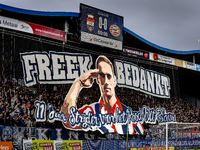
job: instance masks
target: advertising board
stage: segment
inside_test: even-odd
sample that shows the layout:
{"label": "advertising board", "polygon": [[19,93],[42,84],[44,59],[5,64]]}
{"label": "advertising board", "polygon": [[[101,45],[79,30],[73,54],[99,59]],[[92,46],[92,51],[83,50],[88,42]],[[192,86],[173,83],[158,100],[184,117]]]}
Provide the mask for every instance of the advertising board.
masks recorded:
{"label": "advertising board", "polygon": [[196,70],[196,66],[195,63],[190,62],[186,61],[184,61],[183,67],[188,69],[195,70]]}
{"label": "advertising board", "polygon": [[150,53],[150,60],[151,60],[162,63],[173,65],[175,64],[175,62],[174,58],[169,57],[154,53]]}
{"label": "advertising board", "polygon": [[166,56],[154,53],[150,53],[149,55],[150,55],[149,59],[153,61],[162,63],[172,65],[179,67],[180,67],[192,70],[200,71],[199,67],[200,65],[190,62],[182,60],[179,59]]}
{"label": "advertising board", "polygon": [[0,27],[2,27],[10,29],[15,30],[32,34],[34,34],[51,38],[63,41],[66,41],[66,37],[65,34],[67,34],[63,31],[47,27],[31,23],[23,21],[10,18],[6,17],[0,16]]}
{"label": "advertising board", "polygon": [[126,55],[133,57],[137,57],[145,59],[149,59],[149,52],[146,52],[141,50],[125,47],[123,47],[123,51],[119,54]]}
{"label": "advertising board", "polygon": [[80,140],[24,140],[23,143],[23,150],[31,150],[29,149],[36,150],[82,150],[82,141]]}

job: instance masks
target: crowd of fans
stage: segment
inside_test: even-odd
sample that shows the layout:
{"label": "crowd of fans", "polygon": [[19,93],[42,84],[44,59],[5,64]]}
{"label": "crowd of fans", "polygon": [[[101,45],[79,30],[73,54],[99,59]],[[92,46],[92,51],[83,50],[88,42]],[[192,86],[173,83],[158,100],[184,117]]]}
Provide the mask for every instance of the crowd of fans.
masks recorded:
{"label": "crowd of fans", "polygon": [[[70,88],[71,84],[59,85],[40,85],[40,87],[35,90],[31,90],[26,87],[20,86],[17,84],[6,78],[0,78],[1,82],[0,83],[0,125],[12,126],[25,127],[34,127],[38,126],[49,127],[57,127],[56,122],[50,123],[47,121],[43,123],[36,123],[35,118],[35,107],[34,103],[36,100],[43,101],[48,105],[48,103],[53,105],[55,111],[59,112],[62,106],[65,97],[67,93]],[[175,114],[177,122],[181,122],[194,123],[200,121],[199,110],[197,107],[192,104],[187,102],[184,98],[173,96],[169,99],[163,99],[154,97],[128,88],[116,87],[116,92],[117,96],[121,102],[128,106],[132,108],[133,111],[137,111],[144,105],[148,106],[153,109],[164,107],[167,112],[171,112]],[[89,104],[98,101],[100,96],[100,91],[98,86],[95,82],[92,87],[83,89],[80,93],[77,102],[77,107],[79,108],[86,104]],[[47,109],[47,115],[48,113],[48,107]]]}

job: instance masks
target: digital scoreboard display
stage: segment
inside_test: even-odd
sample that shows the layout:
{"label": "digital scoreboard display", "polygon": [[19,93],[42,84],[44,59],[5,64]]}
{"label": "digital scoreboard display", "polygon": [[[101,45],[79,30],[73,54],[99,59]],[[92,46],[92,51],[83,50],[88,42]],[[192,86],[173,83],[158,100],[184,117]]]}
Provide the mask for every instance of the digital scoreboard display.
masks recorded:
{"label": "digital scoreboard display", "polygon": [[80,27],[81,31],[80,40],[82,42],[98,45],[114,49],[119,50],[121,51],[123,46],[123,17],[104,11],[84,4],[80,4],[80,20],[81,18]]}

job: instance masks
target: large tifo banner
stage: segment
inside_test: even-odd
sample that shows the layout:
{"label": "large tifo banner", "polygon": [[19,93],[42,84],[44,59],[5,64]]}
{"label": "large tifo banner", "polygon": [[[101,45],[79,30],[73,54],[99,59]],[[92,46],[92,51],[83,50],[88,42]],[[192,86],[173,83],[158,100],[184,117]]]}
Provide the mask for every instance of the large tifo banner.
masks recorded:
{"label": "large tifo banner", "polygon": [[[47,121],[52,122],[59,119],[67,129],[90,131],[88,130],[94,131],[98,130],[103,134],[108,133],[131,134],[144,134],[144,129],[142,125],[143,122],[155,124],[158,120],[158,123],[175,122],[176,118],[174,114],[166,112],[164,108],[160,109],[152,109],[146,106],[144,106],[137,111],[134,111],[119,100],[117,96],[119,93],[115,93],[115,87],[116,85],[141,91],[155,96],[169,98],[170,96],[170,82],[169,77],[154,71],[143,68],[131,63],[119,60],[114,60],[113,63],[105,56],[99,56],[96,60],[96,67],[93,69],[90,68],[93,62],[91,55],[86,54],[82,54],[51,52],[49,54],[45,52],[34,52],[30,53],[22,53],[21,57],[24,73],[25,84],[28,86],[36,84],[35,74],[39,83],[45,84],[49,83],[50,84],[73,83],[67,94],[61,109],[60,113],[56,112],[51,104],[46,105],[44,102],[38,101],[35,102],[36,109],[35,114],[36,121]],[[88,105],[81,106],[81,108],[77,109],[77,101],[79,94],[83,88],[91,88],[95,79],[99,87],[101,95],[98,102],[94,102]],[[46,118],[46,106],[49,110],[49,114]]]}

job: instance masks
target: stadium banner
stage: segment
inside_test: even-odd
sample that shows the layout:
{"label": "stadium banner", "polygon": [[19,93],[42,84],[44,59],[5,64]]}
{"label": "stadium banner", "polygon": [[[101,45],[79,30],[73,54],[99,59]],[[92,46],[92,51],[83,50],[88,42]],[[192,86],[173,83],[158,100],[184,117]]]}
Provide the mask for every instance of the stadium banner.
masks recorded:
{"label": "stadium banner", "polygon": [[95,8],[82,4],[80,6],[80,20],[81,18],[80,27],[81,32],[80,41],[83,42],[98,45],[114,49],[119,50],[121,51],[123,47],[123,17]]}
{"label": "stadium banner", "polygon": [[[148,107],[144,106],[137,111],[133,111],[130,107],[123,104],[117,96],[118,93],[115,93],[115,86],[124,87],[136,90],[159,97],[168,98],[170,97],[170,81],[169,77],[163,74],[137,66],[135,64],[115,59],[112,63],[106,56],[97,56],[95,63],[96,65],[94,69],[90,68],[93,62],[90,54],[81,54],[61,52],[49,52],[49,54],[45,52],[32,52],[30,53],[24,53],[20,54],[23,67],[25,83],[28,86],[36,84],[36,78],[39,83],[45,84],[49,83],[50,84],[72,83],[71,87],[66,96],[60,112],[56,112],[51,104],[46,105],[45,102],[39,101],[35,102],[36,109],[35,110],[35,117],[38,122],[44,122],[47,118],[49,122],[54,122],[55,120],[62,121],[65,128],[75,130],[90,131],[88,130],[94,131],[98,130],[103,134],[109,133],[130,134],[144,134],[144,129],[142,125],[143,122],[154,124],[158,121],[157,123],[176,122],[176,118],[174,114],[166,112],[164,108],[155,110]],[[100,90],[101,95],[97,101],[90,104],[81,106],[77,110],[77,99],[79,94],[83,88],[89,88],[93,86],[94,79],[95,80]],[[48,106],[49,113],[46,118],[46,109]]]}
{"label": "stadium banner", "polygon": [[0,145],[0,150],[12,150],[12,141],[4,141],[2,142],[1,140]]}
{"label": "stadium banner", "polygon": [[2,27],[10,29],[15,30],[32,34],[34,34],[47,37],[49,38],[58,39],[56,40],[66,41],[66,37],[65,34],[67,34],[63,31],[47,27],[31,23],[14,19],[13,19],[6,17],[0,16],[0,27]]}
{"label": "stadium banner", "polygon": [[38,150],[62,150],[60,149],[65,150],[82,150],[82,141],[80,140],[59,140],[61,141],[57,140],[23,140],[23,150],[37,149]]}
{"label": "stadium banner", "polygon": [[123,55],[128,55],[128,56],[141,58],[145,59],[149,59],[149,52],[146,52],[141,50],[125,47],[123,47],[123,51],[119,53]]}
{"label": "stadium banner", "polygon": [[[37,81],[41,84],[60,84],[73,83],[82,76],[86,73],[92,71],[91,66],[93,63],[92,56],[88,54],[84,54],[61,52],[49,52],[49,54],[46,52],[31,52],[29,53],[21,53],[20,55],[22,63],[23,68],[25,85],[27,86],[31,86],[36,84],[36,79],[34,76],[35,72],[37,76]],[[140,67],[132,63],[127,62],[119,60],[114,60],[114,63],[109,62],[113,68],[115,68],[116,75],[115,84],[125,87],[137,90],[155,96],[165,98],[170,98],[170,78],[163,74],[150,70]],[[98,72],[94,72],[94,76],[98,74]],[[98,77],[96,76],[93,78],[95,79]]]}
{"label": "stadium banner", "polygon": [[159,54],[153,53],[150,52],[150,60],[158,62],[167,64],[171,65],[175,65],[175,59],[170,57],[164,56]]}
{"label": "stadium banner", "polygon": [[[62,113],[57,112],[54,110],[52,105],[48,103],[49,113],[47,117],[45,117],[46,113],[45,113],[43,108],[46,107],[44,102],[36,101],[35,104],[36,108],[35,113],[35,117],[37,122],[44,121],[44,117],[45,118],[47,118],[50,123],[54,122],[55,120],[60,121],[62,121],[65,128],[73,130],[78,131],[82,130],[87,132],[91,130],[94,131],[98,130],[99,131],[103,134],[113,133],[126,134],[126,133],[133,134],[142,134],[144,133],[144,129],[142,125],[142,124],[145,120],[146,123],[154,124],[157,122],[160,124],[168,122],[176,122],[176,118],[174,114],[170,113],[166,113],[166,111],[164,108],[160,109],[158,107],[155,111],[155,109],[151,109],[147,106],[143,106],[139,111],[132,111],[131,107],[127,109],[125,105],[121,103],[122,106],[121,113],[119,109],[115,110],[114,114],[100,114],[103,112],[98,112],[94,113],[96,107],[99,111],[98,103],[92,104],[91,106],[87,105],[82,106],[82,108],[78,109],[74,108],[76,107],[71,106],[69,114],[65,113],[62,107],[61,112]],[[89,112],[83,113],[81,112],[86,109]],[[93,111],[92,105],[96,105]],[[111,135],[108,135],[108,140],[110,136]],[[119,101],[116,103],[120,103]],[[109,126],[112,125],[112,127]]]}

